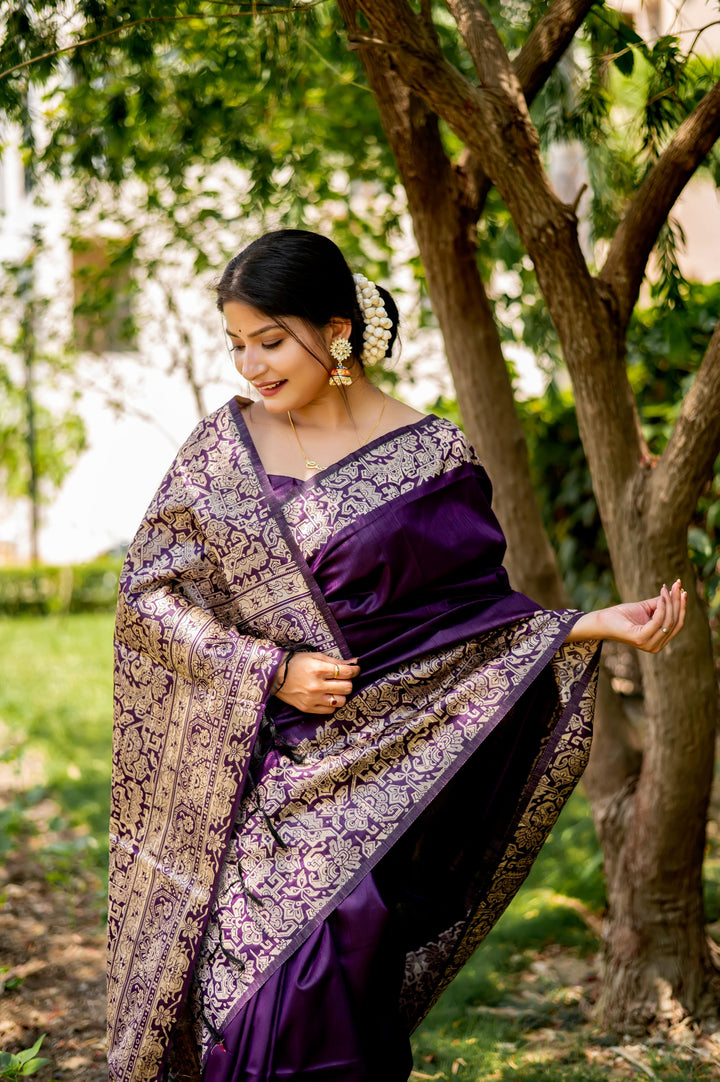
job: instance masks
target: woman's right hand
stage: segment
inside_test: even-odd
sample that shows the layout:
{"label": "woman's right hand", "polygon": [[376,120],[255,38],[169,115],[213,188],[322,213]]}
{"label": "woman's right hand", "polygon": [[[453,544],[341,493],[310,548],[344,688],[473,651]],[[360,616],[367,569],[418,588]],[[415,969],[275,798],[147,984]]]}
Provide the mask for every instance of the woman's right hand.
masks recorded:
{"label": "woman's right hand", "polygon": [[293,654],[287,664],[287,675],[281,688],[276,692],[285,674],[285,660],[281,663],[271,688],[271,694],[276,694],[278,699],[289,704],[304,713],[319,714],[330,714],[343,705],[352,693],[352,682],[361,672],[356,658],[346,661],[321,653],[301,651]]}

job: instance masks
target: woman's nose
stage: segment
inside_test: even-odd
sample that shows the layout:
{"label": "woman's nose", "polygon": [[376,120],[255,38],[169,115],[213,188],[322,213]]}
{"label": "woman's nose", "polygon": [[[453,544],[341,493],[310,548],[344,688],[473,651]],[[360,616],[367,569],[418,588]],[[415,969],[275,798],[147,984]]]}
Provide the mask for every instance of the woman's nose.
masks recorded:
{"label": "woman's nose", "polygon": [[242,355],[239,367],[240,373],[243,377],[251,381],[264,372],[267,368],[265,361],[259,352],[247,347]]}

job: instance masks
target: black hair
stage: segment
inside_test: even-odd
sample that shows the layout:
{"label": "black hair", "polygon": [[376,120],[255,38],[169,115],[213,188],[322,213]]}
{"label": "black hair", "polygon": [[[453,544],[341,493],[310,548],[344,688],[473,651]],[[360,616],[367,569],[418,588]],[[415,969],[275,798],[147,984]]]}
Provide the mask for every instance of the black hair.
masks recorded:
{"label": "black hair", "polygon": [[[320,234],[298,229],[284,229],[267,233],[250,244],[230,261],[216,284],[217,306],[221,312],[227,302],[234,301],[249,305],[286,327],[282,317],[297,317],[318,331],[333,318],[349,319],[352,325],[350,340],[353,354],[361,363],[365,325],[358,304],[353,276],[340,250],[330,239]],[[397,334],[398,310],[390,294],[382,286],[378,288],[392,325],[385,356],[389,356]]]}

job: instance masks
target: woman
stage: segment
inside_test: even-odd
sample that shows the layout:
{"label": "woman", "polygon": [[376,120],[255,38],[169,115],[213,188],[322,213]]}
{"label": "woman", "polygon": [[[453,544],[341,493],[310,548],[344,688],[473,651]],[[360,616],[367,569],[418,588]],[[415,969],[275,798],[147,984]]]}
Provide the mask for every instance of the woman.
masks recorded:
{"label": "woman", "polygon": [[389,355],[398,325],[390,295],[351,273],[336,246],[319,235],[287,229],[260,238],[231,261],[218,284],[218,296],[237,369],[253,384],[258,398],[233,400],[198,425],[168,472],[129,552],[121,583],[116,634],[116,692],[109,939],[109,1058],[111,1079],[202,1078],[208,1082],[312,1079],[316,1082],[401,1082],[411,1070],[408,1036],[517,891],[587,760],[599,639],[611,638],[656,652],[682,628],[686,600],[679,581],[652,600],[589,613],[547,612],[510,588],[502,564],[504,539],[490,508],[490,483],[460,431],[448,421],[420,414],[380,392],[365,377],[362,363]]}

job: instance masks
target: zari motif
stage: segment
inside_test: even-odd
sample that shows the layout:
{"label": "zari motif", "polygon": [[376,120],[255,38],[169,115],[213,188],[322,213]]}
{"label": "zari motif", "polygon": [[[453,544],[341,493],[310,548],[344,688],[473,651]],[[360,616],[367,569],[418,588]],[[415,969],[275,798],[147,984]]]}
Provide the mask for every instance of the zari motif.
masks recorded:
{"label": "zari motif", "polygon": [[360,519],[412,491],[429,479],[450,473],[459,466],[477,460],[472,449],[456,426],[445,420],[430,416],[364,449],[362,459],[350,456],[293,492],[283,503],[283,513],[305,559],[309,560],[330,539]]}

